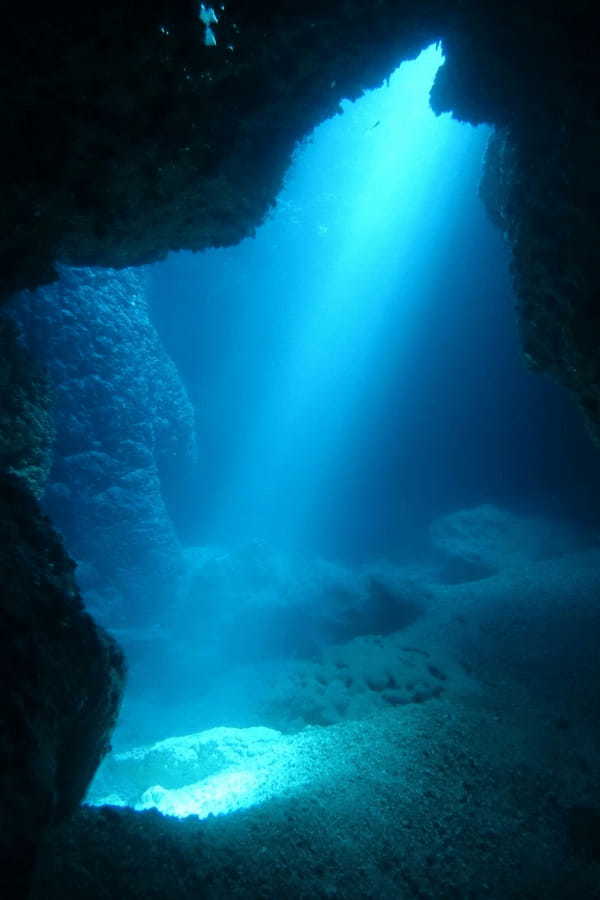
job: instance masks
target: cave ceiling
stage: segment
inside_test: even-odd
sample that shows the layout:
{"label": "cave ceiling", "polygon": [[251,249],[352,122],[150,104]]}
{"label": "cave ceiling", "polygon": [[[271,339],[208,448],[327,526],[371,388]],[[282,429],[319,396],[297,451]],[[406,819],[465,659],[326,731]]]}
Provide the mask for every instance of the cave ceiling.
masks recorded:
{"label": "cave ceiling", "polygon": [[593,3],[479,2],[472,0],[377,0],[284,0],[249,4],[236,0],[216,9],[215,46],[206,46],[206,29],[192,0],[173,0],[130,6],[115,1],[74,6],[59,0],[35,12],[29,5],[14,9],[5,23],[1,40],[6,74],[1,93],[7,127],[3,136],[3,230],[0,245],[0,297],[53,280],[56,260],[76,265],[131,266],[162,259],[170,250],[232,245],[254,232],[275,201],[294,146],[321,120],[336,113],[341,102],[381,83],[402,60],[412,58],[428,44],[441,39],[446,57],[431,94],[435,112],[450,111],[465,122],[494,124],[501,136],[489,157],[483,200],[510,243],[525,356],[532,367],[550,372],[575,392],[594,431],[600,421],[600,366],[597,362],[600,321],[597,256],[600,185],[596,162],[600,143],[597,44]]}

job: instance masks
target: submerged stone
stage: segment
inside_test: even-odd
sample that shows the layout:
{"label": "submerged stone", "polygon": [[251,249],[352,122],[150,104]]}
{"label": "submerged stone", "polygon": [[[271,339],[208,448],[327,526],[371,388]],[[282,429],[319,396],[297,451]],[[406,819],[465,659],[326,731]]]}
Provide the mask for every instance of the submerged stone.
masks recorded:
{"label": "submerged stone", "polygon": [[49,523],[17,477],[0,476],[0,568],[4,575],[0,601],[0,632],[2,639],[0,669],[3,697],[0,712],[0,866],[4,876],[10,872],[15,897],[24,897],[39,847],[49,828],[76,811],[102,757],[106,754],[119,707],[124,679],[124,660],[116,643],[85,613],[73,577],[74,567]]}

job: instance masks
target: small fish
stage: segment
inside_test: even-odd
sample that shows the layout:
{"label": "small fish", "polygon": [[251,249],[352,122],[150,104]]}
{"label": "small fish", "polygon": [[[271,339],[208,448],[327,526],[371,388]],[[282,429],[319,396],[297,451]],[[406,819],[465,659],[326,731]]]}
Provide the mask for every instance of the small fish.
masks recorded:
{"label": "small fish", "polygon": [[203,24],[208,28],[212,25],[218,23],[218,18],[213,8],[211,7],[207,7],[201,2],[199,9],[199,17]]}
{"label": "small fish", "polygon": [[205,28],[204,41],[205,46],[215,46],[217,42],[214,32],[211,26],[218,23],[218,18],[213,8],[204,6],[204,3],[200,3],[198,14],[198,16]]}

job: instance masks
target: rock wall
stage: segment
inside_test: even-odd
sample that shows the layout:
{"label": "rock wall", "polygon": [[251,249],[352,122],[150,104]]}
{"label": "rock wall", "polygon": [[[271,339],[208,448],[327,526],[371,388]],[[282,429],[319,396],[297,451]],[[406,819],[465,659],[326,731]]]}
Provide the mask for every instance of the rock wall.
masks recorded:
{"label": "rock wall", "polygon": [[124,675],[124,662],[116,643],[85,614],[73,577],[74,566],[21,479],[4,474],[0,478],[0,569],[3,578],[0,605],[2,703],[0,709],[0,866],[4,897],[25,897],[38,846],[48,827],[63,819],[77,808],[97,767],[108,748],[119,705]]}
{"label": "rock wall", "polygon": [[52,391],[48,380],[18,341],[14,322],[3,316],[0,320],[0,384],[0,571],[1,575],[0,612],[2,702],[0,706],[0,889],[3,898],[26,897],[39,846],[50,828],[76,810],[97,767],[107,750],[119,707],[124,677],[124,661],[116,643],[86,615],[74,581],[74,565],[33,497],[42,493],[52,464],[55,433],[51,411]]}
{"label": "rock wall", "polygon": [[321,120],[335,113],[340,101],[382,81],[400,60],[416,53],[439,36],[439,22],[433,20],[432,9],[439,13],[439,1],[416,4],[379,3],[375,14],[371,3],[292,0],[254,4],[234,0],[219,11],[216,46],[206,47],[197,4],[184,0],[127,8],[117,0],[76,6],[57,0],[41,17],[16,8],[0,37],[0,44],[11,83],[1,95],[7,121],[13,123],[2,144],[6,157],[3,215],[6,225],[0,240],[0,295],[56,278],[55,258],[77,265],[130,266],[162,258],[169,249],[194,249],[238,243],[264,218],[278,191],[295,142]]}
{"label": "rock wall", "polygon": [[[599,61],[594,5],[587,0],[475,2],[367,0],[281,0],[256,4],[230,0],[216,29],[217,47],[205,47],[197,7],[186,0],[127,6],[117,0],[76,6],[57,0],[38,15],[30,5],[15,6],[2,24],[0,47],[7,77],[0,88],[5,123],[2,145],[2,227],[0,241],[0,291],[3,296],[56,279],[55,262],[125,266],[160,258],[170,249],[221,245],[241,240],[264,217],[279,188],[294,142],[337,108],[338,102],[380,82],[397,64],[437,38],[443,38],[447,61],[431,97],[437,111],[450,110],[468,122],[486,121],[506,129],[506,150],[496,153],[505,200],[494,211],[511,244],[526,354],[536,366],[552,372],[576,392],[594,428],[600,420],[598,240]],[[9,477],[0,509],[3,647],[2,768],[2,850],[25,891],[28,867],[44,828],[60,810],[71,808],[99,757],[116,706],[118,655],[81,611],[67,577],[68,563],[50,528],[20,485]],[[133,471],[146,482],[149,469],[143,451]],[[99,530],[102,534],[102,505],[90,505]],[[8,420],[2,419],[2,447],[7,445]],[[254,834],[245,858],[257,846]],[[68,764],[75,748],[80,761]]]}
{"label": "rock wall", "polygon": [[18,340],[14,323],[5,315],[0,320],[0,471],[9,471],[22,477],[37,498],[43,493],[52,462],[52,456],[55,434],[51,405],[52,401],[50,384],[43,371],[37,367]]}
{"label": "rock wall", "polygon": [[46,366],[53,388],[57,435],[53,462],[43,504],[65,538],[69,550],[80,564],[78,578],[88,602],[110,624],[130,624],[146,620],[172,599],[182,566],[181,549],[165,501],[170,483],[186,476],[195,458],[193,411],[172,361],[167,357],[148,317],[144,275],[138,272],[64,268],[60,281],[33,294],[20,295],[12,308],[31,353]]}
{"label": "rock wall", "polygon": [[[600,218],[598,214],[600,183],[593,160],[600,154],[600,134],[591,133],[584,117],[565,126],[553,125],[547,141],[550,152],[543,156],[532,147],[523,147],[511,131],[502,128],[492,139],[487,155],[480,193],[492,218],[503,230],[512,250],[513,273],[524,357],[534,371],[547,372],[571,391],[584,414],[594,440],[600,443],[600,271],[597,264],[597,254],[600,243]],[[581,152],[571,153],[577,146]]]}

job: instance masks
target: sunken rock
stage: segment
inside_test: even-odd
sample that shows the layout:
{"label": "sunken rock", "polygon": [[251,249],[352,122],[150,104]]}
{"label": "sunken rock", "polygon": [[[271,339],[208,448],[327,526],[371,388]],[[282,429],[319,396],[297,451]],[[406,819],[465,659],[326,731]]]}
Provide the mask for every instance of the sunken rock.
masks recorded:
{"label": "sunken rock", "polygon": [[[543,4],[530,0],[526,3],[479,4],[470,18],[444,37],[446,64],[439,72],[430,98],[435,112],[451,111],[458,118],[474,123],[487,122],[500,129],[489,149],[481,194],[495,222],[502,228],[511,250],[513,275],[524,354],[532,369],[549,373],[575,395],[597,442],[600,438],[600,314],[599,309],[600,277],[596,254],[600,238],[600,180],[597,163],[600,148],[597,35],[593,4]],[[469,17],[468,3],[463,12]]]}
{"label": "sunken rock", "polygon": [[7,119],[13,126],[6,130],[4,145],[3,213],[5,226],[0,243],[0,294],[53,281],[55,259],[78,265],[134,266],[164,257],[169,250],[231,245],[248,236],[266,215],[279,189],[295,143],[322,120],[336,113],[341,98],[358,96],[364,88],[378,85],[402,59],[412,56],[438,36],[429,9],[406,10],[390,2],[374,16],[370,4],[323,3],[307,9],[305,2],[249,4],[234,0],[219,12],[215,46],[205,46],[205,26],[198,16],[198,5],[184,0],[126,8],[117,0],[77,6],[58,0],[40,17],[15,9],[0,38],[5,68],[11,72],[10,87],[1,94]]}
{"label": "sunken rock", "polygon": [[444,583],[455,584],[482,579],[507,569],[521,568],[537,561],[562,555],[578,548],[583,537],[563,523],[539,517],[522,517],[491,504],[484,504],[479,506],[456,511],[435,519],[430,526],[430,538],[434,549],[440,558],[442,564],[437,577]]}
{"label": "sunken rock", "polygon": [[0,479],[0,567],[3,573],[3,588],[0,597],[0,632],[3,636],[0,666],[3,700],[0,718],[0,866],[3,873],[11,871],[14,898],[25,896],[39,845],[49,827],[68,816],[77,808],[100,761],[107,752],[120,701],[124,677],[124,661],[117,645],[85,612],[73,578],[73,566],[46,518],[42,516],[36,503],[18,478],[4,474]]}

